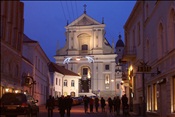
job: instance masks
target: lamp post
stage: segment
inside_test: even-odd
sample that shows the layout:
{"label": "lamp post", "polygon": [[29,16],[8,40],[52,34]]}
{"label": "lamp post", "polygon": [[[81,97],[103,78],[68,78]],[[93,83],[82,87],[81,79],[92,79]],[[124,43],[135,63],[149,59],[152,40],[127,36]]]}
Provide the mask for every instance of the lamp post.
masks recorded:
{"label": "lamp post", "polygon": [[31,93],[33,97],[34,90],[34,86],[36,83],[36,82],[33,78],[32,76],[24,75],[23,76],[25,85],[29,87],[31,89],[32,86],[32,92]]}
{"label": "lamp post", "polygon": [[151,71],[151,67],[148,65],[147,64],[147,63],[143,61],[144,62],[140,62],[140,65],[138,67],[138,72],[142,72],[142,94],[143,92],[142,96],[143,94],[142,105],[142,111],[143,109],[142,113],[143,111],[143,116],[145,117],[146,115],[146,107],[145,94],[145,73],[147,73]]}

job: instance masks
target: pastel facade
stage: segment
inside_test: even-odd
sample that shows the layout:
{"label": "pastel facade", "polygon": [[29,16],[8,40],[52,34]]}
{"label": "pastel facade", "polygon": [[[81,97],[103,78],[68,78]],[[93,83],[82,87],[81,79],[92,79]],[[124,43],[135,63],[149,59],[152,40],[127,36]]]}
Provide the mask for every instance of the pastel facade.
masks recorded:
{"label": "pastel facade", "polygon": [[[134,95],[133,100],[132,98],[133,104],[133,110],[139,114],[144,114],[144,109],[143,102],[144,94],[145,96],[146,107],[145,110],[147,116],[152,117],[156,116],[163,117],[175,117],[175,1],[137,1],[127,21],[124,26],[125,32],[125,50],[123,60],[127,60],[130,65],[130,71],[134,71],[132,75],[130,75],[130,80],[132,84],[132,91],[131,91]],[[140,66],[140,62],[144,62],[152,68],[150,72],[145,73],[143,81],[143,75],[138,72],[138,66]]]}
{"label": "pastel facade", "polygon": [[56,56],[54,57],[58,65],[63,66],[68,69],[80,75],[81,77],[79,87],[79,93],[92,93],[106,98],[110,96],[112,97],[117,95],[121,95],[121,93],[116,91],[117,85],[115,71],[115,65],[116,67],[115,59],[117,55],[115,54],[114,49],[109,43],[105,37],[105,29],[104,31],[105,26],[104,22],[100,23],[96,21],[90,17],[84,12],[81,16],[71,23],[66,26],[66,43],[64,47],[56,51]]}
{"label": "pastel facade", "polygon": [[[49,59],[41,47],[39,43],[39,42],[36,41],[31,39],[25,35],[24,34],[23,43],[23,55],[33,66],[32,72],[27,66],[22,66],[23,72],[22,70],[22,74],[26,74],[24,78],[23,76],[23,81],[25,80],[26,76],[26,75],[31,77],[30,82],[31,85],[29,87],[27,92],[31,92],[31,93],[34,97],[34,98],[39,100],[38,104],[41,105],[41,104],[45,104],[45,102],[49,95],[53,95],[51,93],[53,89],[52,89],[50,77],[49,70],[47,65],[50,61]],[[22,85],[25,87],[28,87],[24,85]]]}

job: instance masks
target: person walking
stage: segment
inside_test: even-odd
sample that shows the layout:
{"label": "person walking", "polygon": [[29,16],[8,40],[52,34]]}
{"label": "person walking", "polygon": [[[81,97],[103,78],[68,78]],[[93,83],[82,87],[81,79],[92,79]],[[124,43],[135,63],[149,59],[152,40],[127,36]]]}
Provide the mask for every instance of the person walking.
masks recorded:
{"label": "person walking", "polygon": [[72,106],[73,99],[69,96],[71,95],[68,95],[65,100],[66,101],[66,105],[67,117],[70,117],[70,113]]}
{"label": "person walking", "polygon": [[90,112],[93,112],[93,108],[94,102],[93,98],[90,98],[89,104],[90,106]]}
{"label": "person walking", "polygon": [[111,113],[112,111],[113,102],[110,96],[108,99],[109,112]]}
{"label": "person walking", "polygon": [[116,109],[117,115],[120,115],[120,109],[121,101],[119,97],[120,96],[117,96],[116,101]]}
{"label": "person walking", "polygon": [[95,106],[96,112],[98,112],[99,102],[99,101],[98,97],[95,97]]}
{"label": "person walking", "polygon": [[115,114],[116,111],[116,97],[114,97],[113,100],[113,110]]}
{"label": "person walking", "polygon": [[65,97],[62,95],[59,100],[59,107],[60,117],[64,117],[65,113],[66,105]]}
{"label": "person walking", "polygon": [[49,97],[46,102],[46,108],[48,111],[48,117],[53,117],[53,113],[54,105],[54,101],[51,95],[49,95]]}
{"label": "person walking", "polygon": [[102,96],[101,98],[101,104],[102,112],[105,112],[105,107],[106,105],[105,100]]}
{"label": "person walking", "polygon": [[83,97],[84,107],[85,113],[87,113],[88,109],[88,108],[89,99],[86,94],[84,98]]}
{"label": "person walking", "polygon": [[126,105],[127,107],[128,101],[128,99],[125,93],[122,97],[121,101],[122,100],[123,115],[124,115],[124,111]]}

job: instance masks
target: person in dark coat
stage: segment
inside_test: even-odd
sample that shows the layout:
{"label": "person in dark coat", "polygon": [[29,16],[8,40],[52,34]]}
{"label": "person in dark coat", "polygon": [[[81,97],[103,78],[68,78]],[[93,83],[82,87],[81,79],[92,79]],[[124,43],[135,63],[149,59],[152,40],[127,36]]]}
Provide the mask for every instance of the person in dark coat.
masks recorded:
{"label": "person in dark coat", "polygon": [[54,101],[51,95],[49,95],[49,97],[46,102],[46,108],[48,111],[48,117],[53,117],[53,113],[54,105]]}
{"label": "person in dark coat", "polygon": [[96,112],[98,112],[99,102],[99,101],[98,97],[95,97],[95,104]]}
{"label": "person in dark coat", "polygon": [[124,96],[123,94],[121,101],[122,99],[122,103],[123,113],[124,115],[124,108],[127,104],[128,106],[128,99],[125,93]]}
{"label": "person in dark coat", "polygon": [[114,97],[113,100],[113,109],[115,113],[116,111],[116,97]]}
{"label": "person in dark coat", "polygon": [[83,97],[84,107],[85,113],[87,113],[88,109],[88,108],[89,99],[86,94],[84,98]]}
{"label": "person in dark coat", "polygon": [[120,115],[120,109],[121,101],[119,97],[120,96],[117,96],[116,101],[116,109],[117,115]]}
{"label": "person in dark coat", "polygon": [[73,99],[68,95],[65,100],[66,102],[66,107],[67,113],[67,117],[70,117],[70,113],[72,106]]}
{"label": "person in dark coat", "polygon": [[110,96],[108,99],[109,112],[111,113],[112,111],[113,102]]}
{"label": "person in dark coat", "polygon": [[102,96],[101,98],[101,104],[102,112],[105,112],[105,107],[106,105],[105,100]]}
{"label": "person in dark coat", "polygon": [[65,113],[66,105],[65,97],[62,95],[59,100],[59,107],[60,117],[64,117]]}
{"label": "person in dark coat", "polygon": [[90,108],[90,112],[93,112],[93,108],[94,102],[93,98],[90,98],[89,102]]}

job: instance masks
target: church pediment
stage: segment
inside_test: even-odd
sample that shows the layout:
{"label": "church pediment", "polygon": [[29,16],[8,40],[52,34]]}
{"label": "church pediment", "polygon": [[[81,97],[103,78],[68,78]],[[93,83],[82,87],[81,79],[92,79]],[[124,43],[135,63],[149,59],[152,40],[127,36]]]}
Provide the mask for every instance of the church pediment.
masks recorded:
{"label": "church pediment", "polygon": [[98,22],[92,18],[85,14],[84,14],[70,24],[67,26],[83,26],[96,25],[100,25],[102,24]]}

